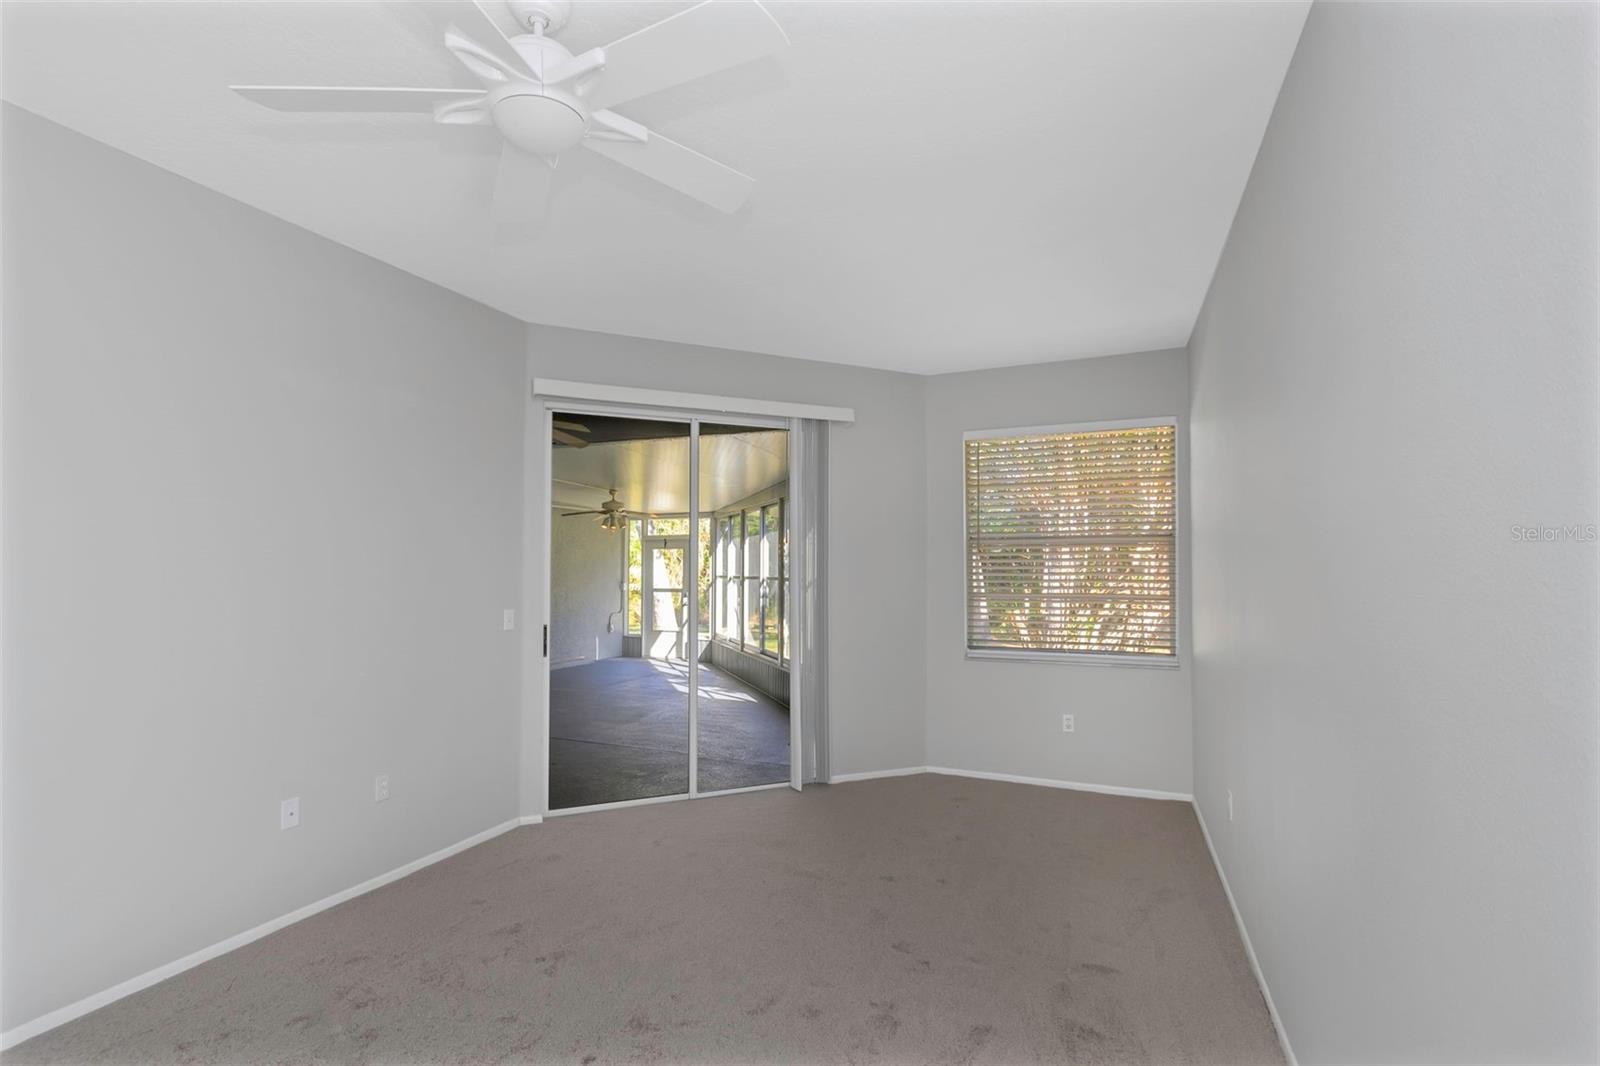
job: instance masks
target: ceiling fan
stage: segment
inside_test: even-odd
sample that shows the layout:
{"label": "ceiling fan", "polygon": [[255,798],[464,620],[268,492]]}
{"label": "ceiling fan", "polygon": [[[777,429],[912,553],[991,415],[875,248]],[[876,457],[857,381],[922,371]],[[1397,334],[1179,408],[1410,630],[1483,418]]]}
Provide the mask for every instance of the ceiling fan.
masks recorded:
{"label": "ceiling fan", "polygon": [[616,499],[617,489],[609,489],[610,499],[601,503],[599,509],[564,512],[561,517],[571,517],[589,515],[599,515],[598,524],[608,532],[617,532],[629,513],[622,503]]}
{"label": "ceiling fan", "polygon": [[551,37],[569,18],[572,0],[473,0],[472,5],[495,31],[494,50],[449,27],[443,44],[482,83],[483,89],[241,85],[230,86],[238,94],[275,110],[305,112],[430,112],[441,125],[493,125],[504,138],[493,198],[493,214],[501,224],[528,225],[544,219],[555,165],[566,150],[582,146],[726,213],[739,209],[754,183],[752,178],[658,134],[612,110],[616,105],[782,50],[788,43],[785,33],[757,0],[707,0],[608,44],[574,55]]}
{"label": "ceiling fan", "polygon": [[580,423],[557,419],[552,422],[552,436],[555,442],[576,448],[586,448],[590,442],[577,435],[590,433],[589,427]]}

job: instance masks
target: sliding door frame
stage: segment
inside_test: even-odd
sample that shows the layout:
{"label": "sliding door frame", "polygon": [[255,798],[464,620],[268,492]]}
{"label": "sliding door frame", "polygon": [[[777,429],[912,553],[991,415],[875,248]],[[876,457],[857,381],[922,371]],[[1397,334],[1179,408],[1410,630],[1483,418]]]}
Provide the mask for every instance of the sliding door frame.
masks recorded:
{"label": "sliding door frame", "polygon": [[[699,635],[699,441],[702,422],[788,432],[787,475],[792,481],[798,435],[798,420],[757,413],[637,405],[590,400],[563,400],[558,397],[535,395],[533,400],[542,428],[543,486],[547,495],[538,548],[543,562],[543,585],[540,618],[545,646],[540,665],[543,778],[542,815],[548,817],[782,788],[800,789],[803,775],[802,724],[792,688],[790,695],[790,780],[782,782],[706,792],[698,789]],[[689,430],[689,544],[685,567],[687,612],[689,759],[688,792],[552,810],[550,804],[551,709],[550,700],[551,661],[548,652],[548,627],[551,616],[553,573],[551,558],[554,471],[553,422],[556,412],[642,419],[671,423],[687,423]],[[792,538],[794,506],[784,507],[784,537]],[[797,672],[791,659],[790,680],[792,687]],[[641,544],[647,537],[647,525],[641,525]],[[641,625],[641,645],[646,626]]]}

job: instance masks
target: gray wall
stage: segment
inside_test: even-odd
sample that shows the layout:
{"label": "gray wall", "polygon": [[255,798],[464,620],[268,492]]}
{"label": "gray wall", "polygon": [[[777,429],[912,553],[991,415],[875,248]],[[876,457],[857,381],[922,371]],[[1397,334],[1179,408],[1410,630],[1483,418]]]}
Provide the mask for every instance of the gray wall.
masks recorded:
{"label": "gray wall", "polygon": [[[1180,668],[966,660],[964,631],[963,432],[971,430],[1166,416],[1179,417],[1180,627],[1188,627],[1187,505],[1188,489],[1182,442],[1188,405],[1187,353],[1178,350],[930,377],[926,385],[927,512],[927,737],[929,765],[1182,793],[1191,792],[1191,722],[1188,641],[1184,634]],[[1061,731],[1061,714],[1075,713],[1075,733]]]}
{"label": "gray wall", "polygon": [[[518,605],[524,338],[520,323],[8,106],[4,111],[4,441],[3,1028],[11,1027],[498,824],[516,813],[518,634],[501,632],[501,609]],[[303,825],[279,831],[279,801],[300,796]],[[391,774],[392,799],[373,803],[376,772]]]}
{"label": "gray wall", "polygon": [[[618,611],[623,607],[622,596],[624,532],[606,533],[591,516],[560,519],[561,507],[552,510],[551,560],[550,661],[553,668],[622,655],[626,617]],[[606,628],[608,617],[614,623],[610,634]]]}
{"label": "gray wall", "polygon": [[1596,544],[1519,541],[1512,527],[1596,522],[1595,7],[1316,4],[1312,9],[1191,345],[1197,784],[1201,807],[1301,1062],[1596,1061]]}
{"label": "gray wall", "polygon": [[[527,376],[551,378],[733,396],[854,406],[858,422],[829,429],[829,653],[829,691],[834,773],[851,773],[924,764],[924,543],[920,528],[924,513],[922,378],[890,372],[532,325],[527,330]],[[545,771],[538,634],[530,631],[524,643],[524,664],[530,683],[524,688],[523,813],[538,813],[542,808]],[[530,417],[526,439],[526,544],[539,545],[548,512],[540,421]],[[528,618],[542,611],[543,560],[530,548],[524,574]]]}

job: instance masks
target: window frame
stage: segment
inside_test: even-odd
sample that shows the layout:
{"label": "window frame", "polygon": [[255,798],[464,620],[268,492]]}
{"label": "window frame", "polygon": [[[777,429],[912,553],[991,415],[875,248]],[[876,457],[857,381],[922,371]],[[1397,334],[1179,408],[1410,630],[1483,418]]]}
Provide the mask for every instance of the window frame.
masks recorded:
{"label": "window frame", "polygon": [[[731,522],[737,544],[733,552],[737,573],[727,575],[727,581],[739,588],[740,612],[736,622],[739,635],[730,638],[713,628],[713,639],[744,654],[761,657],[788,670],[792,658],[787,653],[783,627],[789,605],[789,576],[784,548],[788,533],[789,507],[786,481],[781,492],[763,491],[736,504],[714,512],[713,533],[720,538],[720,524],[725,518]],[[761,611],[761,632],[752,637],[748,631],[750,588],[754,584],[758,596],[764,580],[770,585],[772,597],[776,599],[778,644],[776,653],[764,648],[765,610]],[[780,576],[762,580],[759,573],[764,539],[763,511],[774,511],[776,516],[777,560]],[[749,522],[753,518],[758,526],[755,536],[757,558],[756,574],[749,573]],[[713,565],[720,563],[720,556],[714,553]]]}
{"label": "window frame", "polygon": [[[643,563],[642,536],[634,538],[634,528],[637,524],[641,535],[644,527],[642,520],[636,516],[629,516],[624,519],[621,541],[621,572],[622,606],[621,612],[623,624],[622,634],[625,638],[643,636]],[[631,594],[629,564],[630,547],[636,538],[641,545],[640,584],[640,626],[630,631],[629,598]]]}
{"label": "window frame", "polygon": [[[1184,427],[1178,415],[1134,419],[971,430],[963,432],[959,465],[960,476],[962,558],[960,567],[962,631],[964,659],[976,661],[1006,661],[1143,668],[1163,670],[1180,669],[1186,662],[1184,596],[1186,544],[1184,517],[1186,456]],[[971,559],[966,482],[966,444],[975,440],[1152,428],[1173,427],[1173,651],[1170,656],[1122,652],[1048,651],[1025,649],[976,649],[971,646],[969,593]]]}
{"label": "window frame", "polygon": [[[759,579],[763,592],[761,600],[761,636],[757,646],[757,653],[781,662],[782,640],[783,581],[781,551],[781,498],[757,507],[760,527],[759,569],[763,572]],[[774,639],[777,650],[768,650],[769,626],[769,614],[775,623],[770,634]],[[769,525],[769,516],[777,516],[777,525]],[[770,576],[766,574],[770,564],[777,572]],[[773,559],[768,558],[769,539]]]}

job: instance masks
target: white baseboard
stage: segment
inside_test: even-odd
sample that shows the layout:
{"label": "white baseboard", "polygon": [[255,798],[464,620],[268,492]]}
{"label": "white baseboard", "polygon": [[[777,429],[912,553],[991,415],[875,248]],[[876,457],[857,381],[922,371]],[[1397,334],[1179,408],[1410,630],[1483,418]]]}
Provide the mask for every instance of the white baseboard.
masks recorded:
{"label": "white baseboard", "polygon": [[178,974],[339,904],[369,892],[495,837],[520,825],[535,824],[543,820],[539,815],[508,820],[456,843],[192,953],[0,1033],[0,1050],[4,1050]]}
{"label": "white baseboard", "polygon": [[1148,789],[1061,780],[982,771],[930,766],[925,772],[1046,787],[1099,793],[1112,795],[1173,801],[1192,802],[1194,798],[1191,794]]}
{"label": "white baseboard", "polygon": [[1198,802],[1192,801],[1204,838],[1236,922],[1247,957],[1265,1002],[1288,1066],[1297,1066],[1297,1060],[1292,1048],[1289,1037],[1274,1002],[1254,949],[1246,926]]}
{"label": "white baseboard", "polygon": [[828,783],[835,784],[864,780],[929,773],[973,778],[1123,796],[1187,802],[1193,802],[1192,794],[1024,776],[1011,774],[932,766],[917,766],[886,770],[833,775]]}
{"label": "white baseboard", "polygon": [[540,815],[527,815],[518,817],[517,823],[522,826],[542,824],[544,817]]}
{"label": "white baseboard", "polygon": [[834,784],[888,777],[905,776],[929,772],[926,766],[914,766],[887,770],[831,775],[828,784]]}

